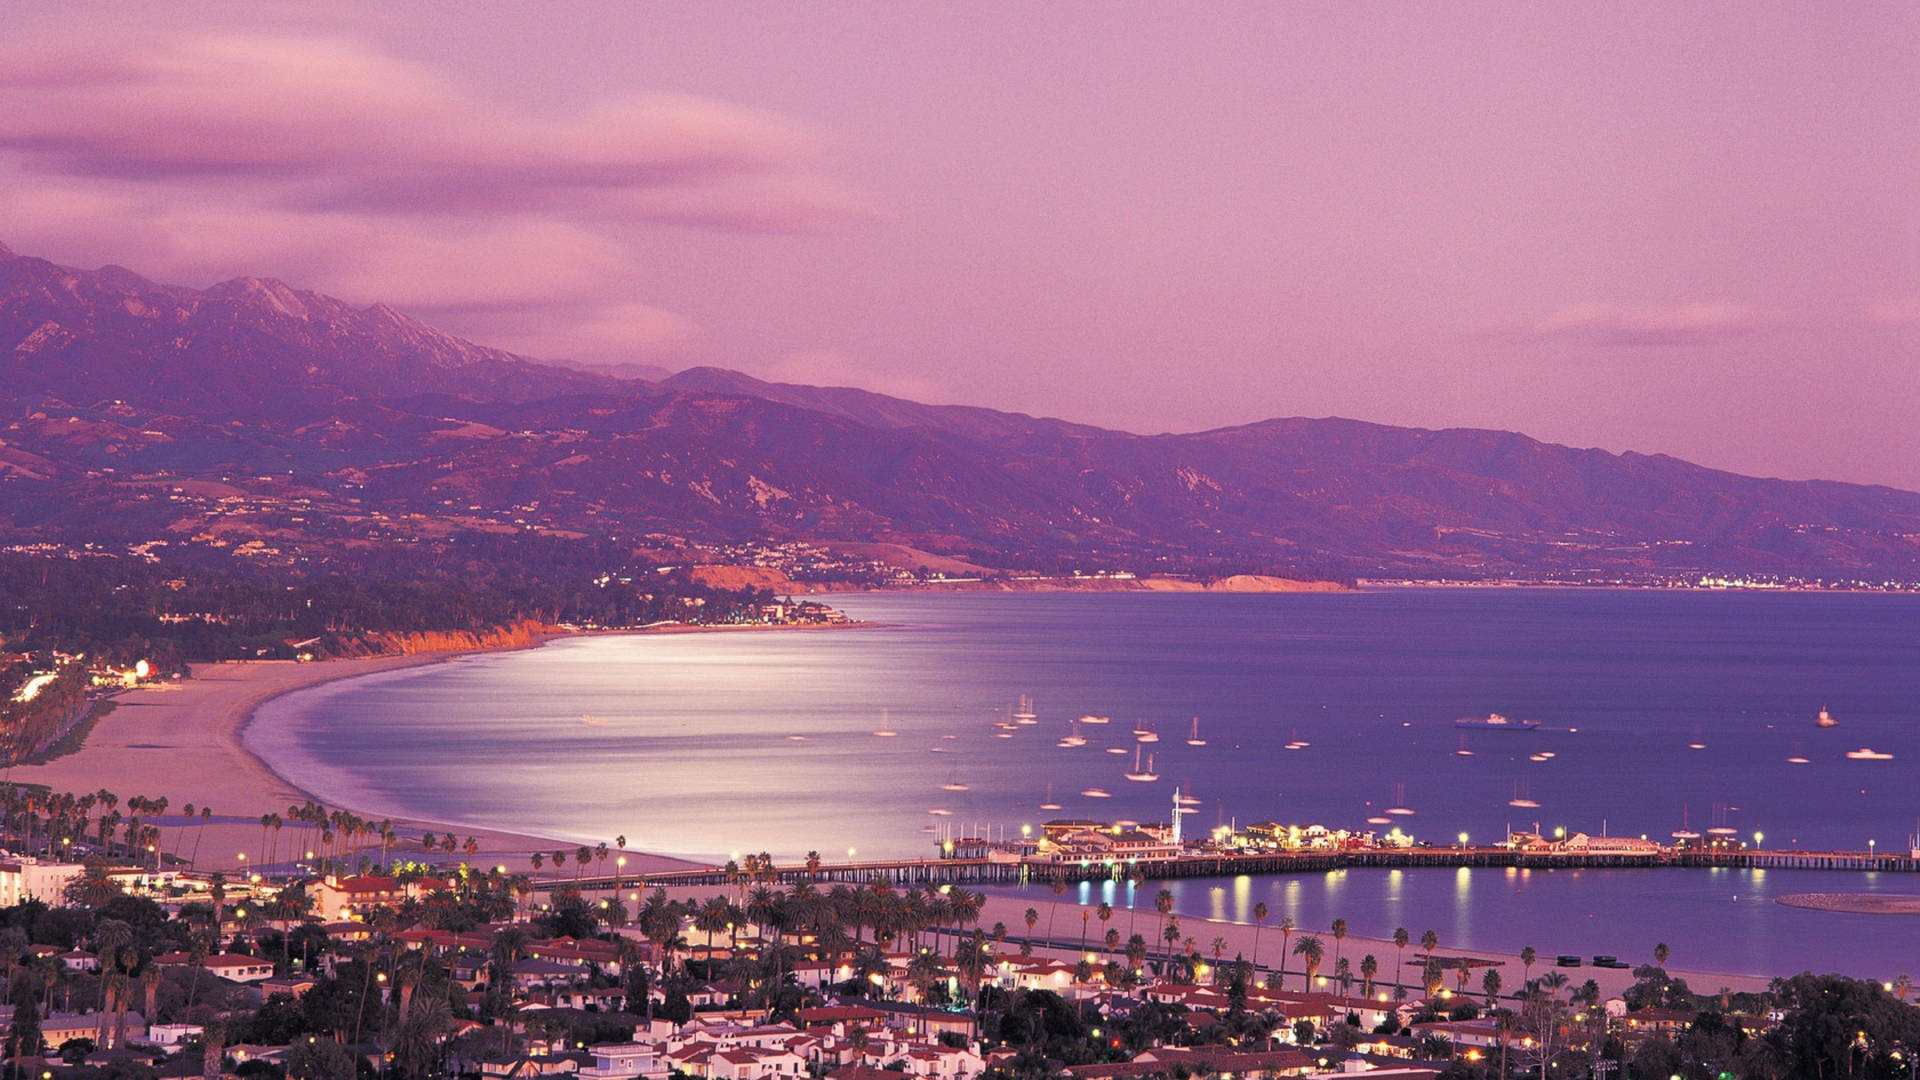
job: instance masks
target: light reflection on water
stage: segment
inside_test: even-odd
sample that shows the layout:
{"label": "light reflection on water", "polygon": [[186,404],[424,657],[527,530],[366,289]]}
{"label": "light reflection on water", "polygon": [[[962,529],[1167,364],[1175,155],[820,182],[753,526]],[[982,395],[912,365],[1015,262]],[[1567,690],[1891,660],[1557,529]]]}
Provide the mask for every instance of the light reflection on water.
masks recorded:
{"label": "light reflection on water", "polygon": [[[1147,881],[1135,891],[1126,883],[1083,884],[1062,899],[1081,904],[1136,905],[1151,936],[1154,898],[1163,887],[1174,894],[1176,913],[1251,925],[1256,902],[1269,905],[1269,929],[1289,915],[1304,932],[1325,933],[1335,918],[1346,918],[1355,937],[1387,938],[1402,925],[1416,943],[1426,929],[1436,930],[1444,946],[1515,952],[1531,944],[1542,956],[1613,954],[1634,964],[1649,962],[1656,941],[1673,945],[1675,968],[1732,973],[1793,973],[1801,970],[1834,971],[1885,979],[1914,967],[1916,938],[1903,917],[1837,914],[1786,907],[1775,902],[1780,895],[1808,892],[1920,892],[1920,882],[1905,874],[1714,869],[1682,870],[1541,870],[1460,868],[1400,870],[1360,869],[1301,875]],[[1127,938],[1128,911],[1119,909],[1112,923]],[[1026,891],[1050,899],[1043,886]]]}

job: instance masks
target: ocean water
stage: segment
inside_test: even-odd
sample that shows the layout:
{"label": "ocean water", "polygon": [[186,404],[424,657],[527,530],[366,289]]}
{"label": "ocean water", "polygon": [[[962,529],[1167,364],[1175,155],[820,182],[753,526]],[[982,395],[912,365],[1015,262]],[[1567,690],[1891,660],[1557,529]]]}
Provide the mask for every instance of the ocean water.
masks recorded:
{"label": "ocean water", "polygon": [[[301,786],[347,806],[598,840],[622,834],[638,849],[710,857],[740,851],[911,854],[933,851],[925,826],[1017,828],[1059,815],[1167,821],[1174,785],[1203,800],[1188,829],[1262,820],[1358,827],[1397,800],[1416,813],[1394,820],[1418,838],[1497,840],[1508,825],[1656,836],[1722,824],[1776,845],[1883,850],[1904,846],[1920,810],[1920,596],[1519,590],[1386,590],[1338,595],[886,594],[837,597],[835,603],[878,626],[841,630],[590,637],[329,684],[269,703],[248,732],[249,744]],[[1543,722],[1534,734],[1458,730],[1453,720],[1492,711]],[[1137,720],[1154,726],[1156,783],[1128,783]],[[1023,692],[1034,699],[1041,722],[1004,733],[995,727]],[[1055,745],[1085,713],[1111,717],[1078,749]],[[1891,762],[1848,761],[1844,752],[1864,745],[1895,755]],[[1841,723],[1823,731],[1812,720],[1825,705]],[[1195,716],[1206,746],[1186,745]],[[1541,807],[1512,808],[1517,790]],[[1062,812],[1040,811],[1050,789]]]}
{"label": "ocean water", "polygon": [[[834,598],[870,628],[581,638],[324,685],[270,702],[247,733],[250,746],[295,782],[336,805],[600,842],[622,834],[635,849],[716,859],[747,851],[828,857],[932,854],[936,830],[1015,832],[1055,816],[1166,821],[1175,784],[1202,801],[1188,829],[1264,820],[1356,827],[1395,803],[1414,812],[1393,820],[1420,839],[1494,841],[1511,825],[1655,836],[1722,825],[1775,846],[1903,850],[1920,808],[1920,596],[1460,589],[1368,591],[1334,595],[878,594]],[[1532,877],[1561,923],[1658,897],[1702,933],[1811,918],[1918,934],[1897,922],[1788,911],[1769,902],[1778,892],[1878,888],[1920,892],[1920,875],[1770,875],[1762,882],[1627,872]],[[1343,913],[1364,933],[1361,895],[1386,919],[1397,901],[1448,911],[1487,934],[1520,930],[1505,875],[1444,873],[1254,880],[1251,890],[1307,888],[1290,902]],[[1794,956],[1786,934],[1765,949],[1727,952],[1715,970],[1770,970]],[[1534,733],[1458,731],[1454,719],[1493,711],[1543,722]],[[1129,783],[1136,721],[1151,725],[1157,783]],[[1223,883],[1180,882],[1182,909],[1207,914]],[[1007,731],[996,727],[1022,693],[1033,697],[1040,723]],[[1075,749],[1055,745],[1084,713],[1111,717]],[[1892,761],[1848,761],[1845,752],[1868,745]],[[1841,724],[1822,731],[1813,717],[1825,705]],[[1188,746],[1194,716],[1206,746]]]}

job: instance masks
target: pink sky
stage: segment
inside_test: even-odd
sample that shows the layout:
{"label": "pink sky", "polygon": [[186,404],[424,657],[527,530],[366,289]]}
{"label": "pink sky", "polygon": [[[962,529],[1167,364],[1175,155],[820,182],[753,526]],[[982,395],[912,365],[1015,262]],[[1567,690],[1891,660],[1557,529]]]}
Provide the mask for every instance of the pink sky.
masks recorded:
{"label": "pink sky", "polygon": [[385,300],[464,335],[538,356],[728,366],[771,378],[840,383],[1152,431],[1196,429],[1283,415],[1340,415],[1404,425],[1502,427],[1565,443],[1673,454],[1737,471],[1920,485],[1920,5],[1886,4],[608,4],[277,6],[46,6],[0,3],[0,239],[19,251],[199,284],[241,274],[275,276],[361,301]]}

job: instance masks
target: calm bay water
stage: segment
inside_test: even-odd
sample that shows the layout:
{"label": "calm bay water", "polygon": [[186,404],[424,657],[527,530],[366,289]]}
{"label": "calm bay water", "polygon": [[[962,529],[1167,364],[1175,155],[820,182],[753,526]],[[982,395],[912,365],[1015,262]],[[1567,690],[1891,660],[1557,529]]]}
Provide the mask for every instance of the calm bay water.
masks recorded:
{"label": "calm bay water", "polygon": [[[1265,819],[1357,827],[1395,802],[1416,812],[1395,821],[1420,838],[1494,840],[1511,824],[1665,837],[1683,824],[1764,832],[1768,845],[1900,849],[1920,813],[1920,597],[1512,590],[1386,590],[1339,595],[857,595],[834,600],[872,628],[583,638],[326,685],[269,703],[247,735],[250,745],[292,780],[327,800],[355,808],[598,841],[622,834],[638,850],[716,857],[739,851],[930,854],[928,827],[1009,829],[1067,815],[1166,821],[1174,783],[1203,800],[1188,829]],[[1870,887],[1868,875],[1780,875],[1761,882],[1624,874],[1534,876],[1565,923],[1648,896],[1675,912],[1699,910],[1703,933],[1741,910],[1778,921],[1777,892]],[[1416,902],[1489,927],[1514,917],[1502,875],[1348,875],[1376,905]],[[1158,783],[1128,783],[1135,720],[1154,725]],[[1535,734],[1460,732],[1452,720],[1494,711],[1544,722]],[[1005,734],[994,726],[1022,692],[1034,697],[1041,723]],[[1181,884],[1182,908],[1202,915],[1223,896],[1212,882]],[[1055,746],[1073,717],[1110,715],[1079,749]],[[1720,970],[1771,970],[1789,954],[1730,953]],[[1331,895],[1327,909],[1374,933],[1358,899]],[[1246,888],[1334,889],[1318,879],[1276,879]],[[1847,761],[1845,751],[1866,745],[1895,756],[1890,762]],[[1887,889],[1920,892],[1920,880],[1885,874]],[[1841,726],[1820,731],[1812,719],[1824,704]],[[1639,942],[1589,949],[1637,955]],[[1186,745],[1194,715],[1206,746]],[[1517,792],[1541,807],[1514,809]]]}

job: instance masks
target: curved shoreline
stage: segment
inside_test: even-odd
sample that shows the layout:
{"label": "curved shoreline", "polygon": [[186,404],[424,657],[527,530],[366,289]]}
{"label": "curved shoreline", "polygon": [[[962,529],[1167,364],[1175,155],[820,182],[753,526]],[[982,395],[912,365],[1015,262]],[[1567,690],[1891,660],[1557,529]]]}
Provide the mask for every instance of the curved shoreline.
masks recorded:
{"label": "curved shoreline", "polygon": [[[463,657],[537,647],[569,634],[553,634],[529,645],[301,663],[292,661],[235,661],[193,666],[190,679],[116,694],[116,708],[96,725],[79,750],[44,765],[14,767],[8,780],[78,793],[106,789],[120,796],[167,797],[169,813],[155,820],[168,854],[198,853],[197,869],[234,871],[259,861],[261,848],[274,846],[273,836],[258,823],[262,814],[284,814],[288,806],[319,799],[281,774],[245,745],[245,734],[260,708],[284,695],[356,677],[445,662]],[[531,853],[575,846],[571,841],[421,818],[395,816],[395,827],[409,834],[453,832],[479,840],[481,861],[523,867]],[[685,860],[629,851],[639,873],[699,865]],[[186,818],[182,812],[187,804],[213,809],[212,819]]]}

